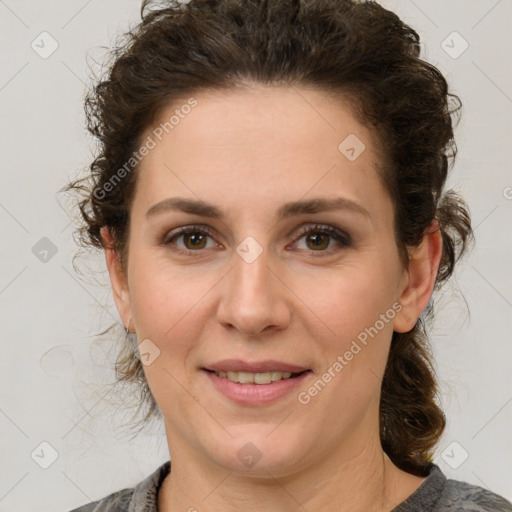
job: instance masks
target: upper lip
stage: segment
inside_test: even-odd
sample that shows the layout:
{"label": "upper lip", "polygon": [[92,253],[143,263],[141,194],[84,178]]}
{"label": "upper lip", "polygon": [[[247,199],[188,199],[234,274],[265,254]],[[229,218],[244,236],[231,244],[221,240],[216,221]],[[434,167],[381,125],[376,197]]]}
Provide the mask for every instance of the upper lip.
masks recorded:
{"label": "upper lip", "polygon": [[308,368],[280,361],[272,360],[268,360],[251,362],[233,359],[226,359],[209,364],[203,368],[210,371],[226,371],[256,373],[261,373],[273,371],[299,373],[308,370]]}

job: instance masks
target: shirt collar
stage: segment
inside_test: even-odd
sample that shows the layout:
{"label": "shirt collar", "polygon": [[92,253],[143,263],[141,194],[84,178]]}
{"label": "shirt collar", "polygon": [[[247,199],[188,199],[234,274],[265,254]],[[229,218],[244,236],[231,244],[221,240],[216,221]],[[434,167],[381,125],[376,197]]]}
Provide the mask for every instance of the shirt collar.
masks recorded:
{"label": "shirt collar", "polygon": [[141,482],[135,486],[131,500],[129,505],[128,512],[158,512],[157,504],[158,492],[165,478],[169,474],[171,464],[169,460],[155,470],[154,472]]}

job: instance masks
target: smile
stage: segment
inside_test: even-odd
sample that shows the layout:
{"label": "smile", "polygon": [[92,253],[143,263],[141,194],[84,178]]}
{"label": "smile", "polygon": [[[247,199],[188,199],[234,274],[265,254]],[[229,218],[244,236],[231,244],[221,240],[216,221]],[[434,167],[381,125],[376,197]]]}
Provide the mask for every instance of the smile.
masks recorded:
{"label": "smile", "polygon": [[273,403],[287,396],[294,396],[305,385],[305,381],[312,374],[312,370],[306,370],[299,373],[273,371],[252,373],[248,372],[216,371],[203,369],[203,373],[208,379],[214,390],[224,398],[239,405],[248,406],[261,406]]}
{"label": "smile", "polygon": [[267,385],[280,380],[294,378],[304,372],[297,373],[276,371],[253,373],[248,372],[220,371],[215,371],[214,374],[221,378],[225,378],[232,382],[243,384],[252,384]]}

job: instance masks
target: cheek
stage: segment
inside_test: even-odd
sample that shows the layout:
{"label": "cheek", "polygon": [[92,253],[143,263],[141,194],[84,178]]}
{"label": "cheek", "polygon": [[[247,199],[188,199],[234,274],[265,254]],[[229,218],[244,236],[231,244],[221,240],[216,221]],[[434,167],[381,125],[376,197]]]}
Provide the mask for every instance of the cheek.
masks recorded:
{"label": "cheek", "polygon": [[188,393],[183,392],[183,383],[187,381],[187,373],[193,369],[189,367],[191,359],[189,355],[196,350],[204,336],[204,325],[212,311],[205,311],[205,301],[218,279],[210,279],[197,272],[193,275],[182,270],[163,269],[160,265],[153,266],[146,264],[134,270],[132,274],[133,285],[130,290],[133,315],[136,321],[138,340],[149,339],[158,347],[159,355],[148,365],[143,368],[149,386],[155,399],[163,411],[172,418],[176,417],[186,410],[193,410],[195,406]]}
{"label": "cheek", "polygon": [[[324,268],[306,267],[283,269],[281,276],[286,286],[276,289],[291,310],[289,330],[306,329],[317,342],[317,349],[326,352],[342,349],[361,333],[375,325],[381,315],[391,308],[394,300],[393,265],[382,256],[376,257],[373,250],[356,254],[338,265]],[[176,354],[189,350],[204,337],[204,326],[211,321],[217,307],[221,288],[226,284],[221,277],[226,273],[223,269],[201,269],[194,265],[177,266],[147,251],[131,252],[129,272],[130,300],[140,342],[148,337],[163,350]],[[391,323],[378,330],[385,336],[392,331]],[[386,251],[378,251],[381,256]]]}
{"label": "cheek", "polygon": [[323,276],[316,276],[313,287],[310,280],[302,278],[296,283],[294,290],[308,308],[316,314],[317,322],[325,324],[326,331],[338,335],[344,340],[357,336],[359,332],[375,324],[381,314],[385,314],[392,306],[394,299],[394,289],[390,280],[385,278],[383,270],[378,267],[352,265],[341,268]]}
{"label": "cheek", "polygon": [[385,277],[383,265],[367,265],[344,267],[322,279],[315,279],[314,291],[310,292],[305,301],[308,306],[316,315],[309,315],[315,326],[310,332],[315,333],[315,351],[321,358],[324,372],[330,370],[337,376],[332,379],[333,384],[317,403],[336,409],[340,414],[345,410],[363,410],[366,406],[380,390],[380,381],[385,369],[390,342],[393,330],[393,319],[396,313],[392,306],[395,301],[391,270]]}
{"label": "cheek", "polygon": [[[312,269],[308,272],[303,268],[282,274],[283,280],[293,291],[292,295],[285,285],[282,290],[283,300],[292,301],[289,306],[292,310],[291,318],[298,316],[299,322],[316,323],[315,331],[324,330],[326,334],[341,335],[343,339],[353,338],[362,330],[373,325],[393,304],[393,290],[391,274],[381,263],[362,258],[356,263],[350,262],[328,269]],[[222,287],[222,271],[199,271],[195,266],[177,267],[164,262],[152,259],[149,254],[131,260],[130,277],[130,300],[139,335],[160,342],[174,339],[178,345],[184,331],[189,342],[195,339],[192,335],[195,331],[200,332],[201,325],[208,321],[208,315],[214,315],[215,298],[218,294],[214,287]],[[291,330],[296,326],[290,325]]]}
{"label": "cheek", "polygon": [[386,365],[389,347],[393,331],[393,320],[397,312],[393,309],[394,300],[392,283],[386,281],[379,272],[371,273],[367,267],[365,272],[352,272],[335,280],[326,280],[326,289],[329,295],[328,300],[318,297],[318,302],[310,307],[316,312],[323,322],[317,322],[325,335],[318,338],[317,348],[321,351],[324,367],[323,371],[334,373],[336,377],[332,379],[333,384],[323,398],[325,406],[333,407],[341,413],[348,410],[364,410],[367,405],[380,391],[380,384]]}
{"label": "cheek", "polygon": [[179,267],[157,260],[146,254],[146,258],[132,259],[130,297],[133,315],[136,322],[139,341],[148,338],[158,346],[161,352],[173,354],[168,360],[178,368],[177,360],[183,367],[183,357],[200,340],[203,326],[211,312],[205,310],[209,295],[219,283],[219,277],[213,273],[202,272],[192,267]]}

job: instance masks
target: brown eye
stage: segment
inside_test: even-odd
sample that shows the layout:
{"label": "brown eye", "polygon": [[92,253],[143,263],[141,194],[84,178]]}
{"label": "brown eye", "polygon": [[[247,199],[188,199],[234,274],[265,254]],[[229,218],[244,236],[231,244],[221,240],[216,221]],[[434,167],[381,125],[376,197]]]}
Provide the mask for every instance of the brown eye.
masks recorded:
{"label": "brown eye", "polygon": [[196,232],[186,233],[181,235],[183,238],[185,247],[188,249],[200,249],[204,248],[206,240],[206,235]]}
{"label": "brown eye", "polygon": [[[325,249],[329,246],[330,236],[322,233],[311,233],[306,235],[306,242],[308,246],[309,247],[314,250],[319,249]],[[311,241],[311,246],[307,243]]]}
{"label": "brown eye", "polygon": [[[304,238],[306,247],[305,250],[308,250],[312,256],[318,256],[329,255],[344,248],[351,247],[352,243],[351,239],[349,235],[332,226],[318,225],[309,226],[301,230],[300,235],[295,244],[298,244],[298,241]],[[334,246],[328,247],[333,241],[335,242]]]}
{"label": "brown eye", "polygon": [[[208,238],[212,238],[211,234],[206,228],[199,226],[186,226],[167,234],[162,242],[163,245],[168,246],[173,250],[177,252],[181,252],[187,255],[198,255],[205,249],[207,249]],[[216,246],[214,244],[210,247]]]}

